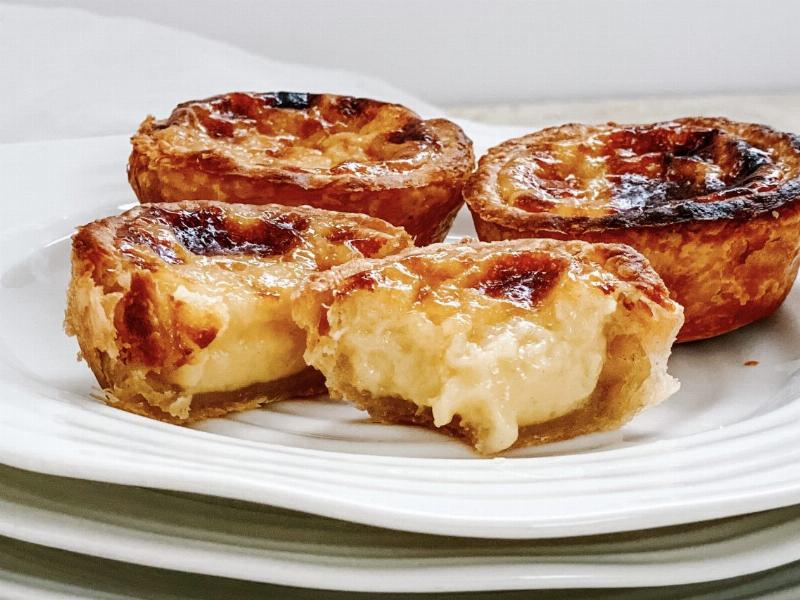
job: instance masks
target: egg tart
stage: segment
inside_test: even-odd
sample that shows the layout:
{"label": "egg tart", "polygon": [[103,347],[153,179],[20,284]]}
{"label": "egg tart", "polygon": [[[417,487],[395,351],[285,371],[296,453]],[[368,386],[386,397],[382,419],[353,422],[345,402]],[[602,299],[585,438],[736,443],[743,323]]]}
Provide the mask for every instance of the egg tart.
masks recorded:
{"label": "egg tart", "polygon": [[256,406],[272,399],[324,393],[323,377],[304,362],[305,334],[291,319],[290,295],[307,275],[356,258],[382,257],[413,245],[407,233],[378,219],[362,215],[347,215],[308,207],[258,206],[196,201],[137,206],[121,215],[102,219],[79,228],[72,245],[72,271],[65,322],[66,333],[77,337],[81,352],[104,391],[107,402],[119,408],[169,422],[184,423]]}
{"label": "egg tart", "polygon": [[677,340],[688,341],[717,336],[774,313],[786,297],[797,274],[800,227],[800,137],[755,124],[734,122],[723,118],[687,118],[647,125],[567,125],[545,129],[501,144],[484,155],[464,191],[480,240],[493,240],[540,237],[630,244],[645,255],[671,291],[672,297],[684,306],[686,321]]}
{"label": "egg tart", "polygon": [[489,243],[439,244],[408,250],[383,259],[358,260],[312,276],[296,291],[293,318],[307,331],[306,361],[322,372],[331,395],[366,409],[377,421],[425,426],[453,435],[486,454],[619,427],[644,407],[659,402],[677,390],[678,384],[667,372],[667,358],[682,320],[682,311],[644,257],[627,246],[541,239]]}
{"label": "egg tart", "polygon": [[211,199],[237,203],[301,205],[306,204],[325,209],[369,214],[404,228],[421,245],[443,240],[463,202],[462,187],[474,165],[471,142],[457,125],[445,119],[423,120],[419,115],[400,105],[347,96],[285,92],[253,93],[237,92],[179,104],[165,121],[147,117],[133,137],[128,169],[129,180],[140,202],[167,202],[188,199]]}

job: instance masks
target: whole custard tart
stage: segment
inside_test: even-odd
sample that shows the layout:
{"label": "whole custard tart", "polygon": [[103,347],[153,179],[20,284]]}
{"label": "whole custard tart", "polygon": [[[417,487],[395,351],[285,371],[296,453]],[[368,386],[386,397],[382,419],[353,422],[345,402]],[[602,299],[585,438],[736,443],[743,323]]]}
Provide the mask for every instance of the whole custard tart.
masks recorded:
{"label": "whole custard tart", "polygon": [[723,118],[687,118],[647,125],[566,125],[542,130],[501,144],[487,152],[464,190],[480,240],[493,240],[535,237],[626,243],[642,252],[661,276],[673,296],[685,309],[685,322],[677,341],[697,340],[722,334],[772,314],[785,299],[797,274],[800,227],[800,137],[755,124],[734,122]]}
{"label": "whole custard tart", "polygon": [[183,423],[254,407],[273,399],[324,393],[323,377],[304,362],[305,334],[292,320],[290,295],[309,274],[355,259],[385,256],[413,245],[409,236],[401,229],[366,215],[346,214],[305,207],[239,205],[207,201],[185,202],[138,206],[121,215],[98,220],[80,228],[73,239],[72,271],[65,322],[67,333],[77,337],[83,359],[87,361],[105,393],[104,399],[113,406],[168,422]]}
{"label": "whole custard tart", "polygon": [[264,93],[234,93],[182,103],[164,121],[148,116],[133,137],[128,169],[129,180],[140,202],[167,202],[188,199],[209,199],[241,203],[263,204],[310,205],[325,209],[369,214],[406,229],[419,246],[443,240],[462,204],[462,188],[474,165],[471,142],[457,125],[445,119],[425,120],[402,105],[346,96],[284,92]]}

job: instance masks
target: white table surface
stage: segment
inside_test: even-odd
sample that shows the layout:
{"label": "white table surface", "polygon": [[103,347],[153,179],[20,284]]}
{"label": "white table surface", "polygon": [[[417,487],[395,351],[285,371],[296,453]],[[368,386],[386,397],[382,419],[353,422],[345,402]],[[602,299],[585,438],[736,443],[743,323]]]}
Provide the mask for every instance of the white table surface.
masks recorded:
{"label": "white table surface", "polygon": [[614,121],[621,123],[646,123],[686,116],[723,116],[736,120],[761,123],[786,131],[800,132],[800,90],[792,93],[736,94],[696,96],[661,96],[620,99],[525,103],[500,103],[488,105],[458,105],[449,107],[449,113],[454,116],[491,124],[522,126],[533,129],[570,122],[595,123]]}

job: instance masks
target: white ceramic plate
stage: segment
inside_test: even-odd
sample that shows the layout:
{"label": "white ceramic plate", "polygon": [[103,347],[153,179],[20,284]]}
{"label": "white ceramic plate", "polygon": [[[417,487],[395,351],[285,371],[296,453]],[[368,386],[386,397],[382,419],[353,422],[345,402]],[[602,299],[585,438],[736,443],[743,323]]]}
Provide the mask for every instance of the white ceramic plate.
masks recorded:
{"label": "white ceramic plate", "polygon": [[[75,362],[76,344],[60,330],[68,271],[68,239],[72,226],[113,212],[133,199],[123,173],[128,147],[125,137],[0,146],[4,224],[0,224],[0,462],[52,474],[237,498],[373,525],[419,532],[501,538],[551,537],[605,533],[692,522],[800,503],[800,407],[797,378],[799,298],[795,293],[771,319],[714,341],[677,348],[670,369],[684,382],[681,393],[642,415],[621,431],[512,453],[503,458],[479,459],[457,442],[428,431],[371,424],[362,413],[343,405],[327,402],[288,402],[188,429],[167,425],[109,408],[89,397],[95,384],[86,365]],[[758,366],[742,366],[748,360],[759,360]]]}
{"label": "white ceramic plate", "polygon": [[[0,466],[0,535],[114,560],[187,572],[284,585],[351,591],[390,592],[421,592],[658,586],[684,584],[740,576],[772,568],[800,559],[800,508],[792,507],[724,520],[639,532],[554,540],[491,540],[422,535],[375,528],[255,504],[210,497],[52,477]],[[2,572],[2,548],[0,544],[0,568]]]}
{"label": "white ceramic plate", "polygon": [[[327,592],[323,594],[318,590],[279,586],[149,568],[81,555],[0,538],[0,597],[31,600],[131,600],[136,597],[151,600],[251,600],[255,598],[278,598],[282,600],[394,600],[531,600],[531,591],[490,592],[437,594],[384,594],[344,592]],[[794,564],[754,575],[701,584],[637,589],[552,590],[535,592],[536,600],[698,600],[796,600],[800,595],[800,565]]]}

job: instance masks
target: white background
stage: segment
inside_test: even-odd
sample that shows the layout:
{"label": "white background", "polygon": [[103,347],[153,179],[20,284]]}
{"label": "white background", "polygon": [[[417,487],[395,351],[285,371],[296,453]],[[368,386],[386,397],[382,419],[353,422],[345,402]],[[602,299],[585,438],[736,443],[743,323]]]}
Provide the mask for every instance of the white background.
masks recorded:
{"label": "white background", "polygon": [[[800,89],[800,34],[800,3],[792,0],[593,0],[281,0],[199,0],[192,2],[153,0],[75,0],[66,3],[49,0],[34,0],[26,5],[82,7],[102,15],[133,16],[221,40],[273,59],[344,68],[381,78],[430,102],[452,104],[698,93],[784,91]],[[164,68],[180,68],[164,56]]]}

